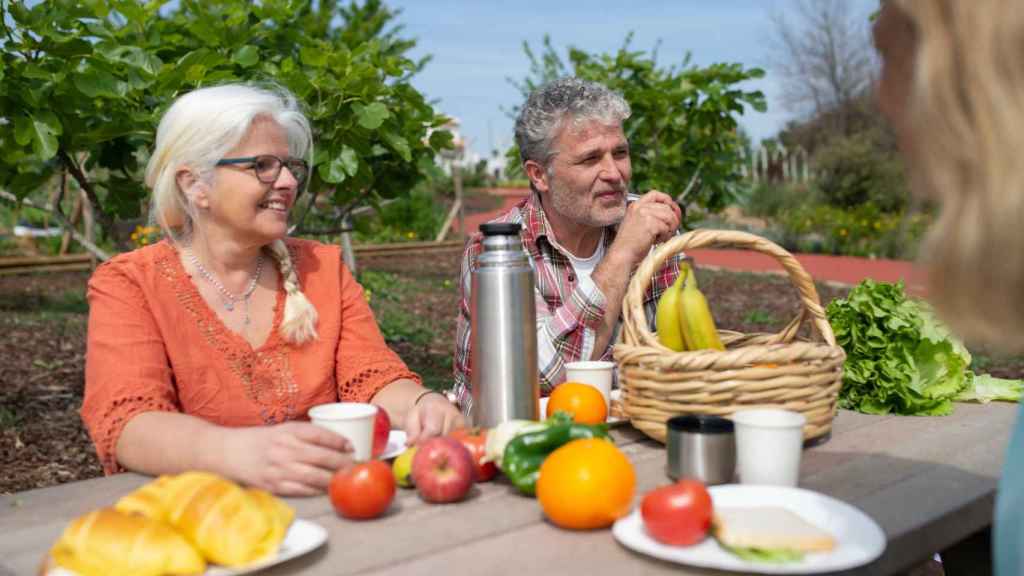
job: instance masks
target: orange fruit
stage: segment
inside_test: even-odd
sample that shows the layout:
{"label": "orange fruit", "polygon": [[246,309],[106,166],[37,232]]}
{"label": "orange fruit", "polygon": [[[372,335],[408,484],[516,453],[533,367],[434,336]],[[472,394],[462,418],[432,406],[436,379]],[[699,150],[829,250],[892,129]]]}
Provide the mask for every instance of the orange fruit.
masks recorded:
{"label": "orange fruit", "polygon": [[542,464],[536,486],[537,497],[545,514],[552,523],[563,528],[572,529],[587,529],[604,528],[629,512],[633,497],[636,479],[633,467],[629,460],[611,441],[600,438],[573,440],[551,453]]}
{"label": "orange fruit", "polygon": [[589,385],[577,382],[565,382],[554,389],[547,404],[546,417],[551,417],[557,411],[564,411],[573,415],[574,422],[585,424],[596,424],[605,423],[607,416],[607,407],[603,396],[597,388]]}

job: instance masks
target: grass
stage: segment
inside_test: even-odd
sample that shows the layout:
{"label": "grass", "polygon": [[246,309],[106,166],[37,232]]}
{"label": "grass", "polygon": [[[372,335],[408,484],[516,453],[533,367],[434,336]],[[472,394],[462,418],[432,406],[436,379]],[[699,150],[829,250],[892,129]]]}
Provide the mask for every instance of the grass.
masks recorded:
{"label": "grass", "polygon": [[18,425],[21,419],[20,415],[9,408],[5,406],[0,406],[0,430],[4,430],[14,428]]}
{"label": "grass", "polygon": [[84,286],[77,289],[67,289],[57,294],[37,293],[28,295],[22,294],[7,294],[0,298],[0,310],[7,312],[15,312],[24,320],[31,321],[32,317],[37,317],[41,320],[50,320],[63,317],[79,315],[87,315],[89,309]]}
{"label": "grass", "polygon": [[777,323],[777,320],[774,315],[769,312],[759,309],[754,309],[747,314],[744,318],[744,323],[758,325],[765,325]]}
{"label": "grass", "polygon": [[416,290],[415,283],[390,273],[370,270],[366,270],[360,273],[359,278],[385,340],[389,342],[408,342],[419,345],[429,344],[431,337],[431,331],[428,325],[418,317],[409,314],[408,310],[401,305],[404,298],[413,297]]}

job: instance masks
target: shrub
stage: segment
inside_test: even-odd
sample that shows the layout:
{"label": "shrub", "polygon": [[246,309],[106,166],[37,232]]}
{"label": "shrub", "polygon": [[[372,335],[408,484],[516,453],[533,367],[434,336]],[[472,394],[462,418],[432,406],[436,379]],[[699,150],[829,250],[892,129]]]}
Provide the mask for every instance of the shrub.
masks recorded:
{"label": "shrub", "polygon": [[930,221],[930,216],[925,213],[885,213],[873,204],[869,203],[852,209],[844,209],[822,204],[794,209],[781,214],[778,223],[781,230],[780,243],[788,249],[800,252],[823,253],[841,255],[911,259],[916,256],[916,249]]}
{"label": "shrub", "polygon": [[742,206],[744,213],[754,216],[766,218],[772,218],[783,212],[795,209],[810,204],[815,204],[821,201],[820,191],[817,187],[804,183],[796,183],[784,184],[763,182],[752,186]]}
{"label": "shrub", "polygon": [[888,150],[882,141],[883,135],[876,130],[869,130],[842,137],[833,138],[815,154],[813,164],[818,175],[818,183],[824,200],[831,205],[842,208],[852,208],[870,203],[883,212],[899,212],[905,208],[908,195],[901,162],[894,152]]}
{"label": "shrub", "polygon": [[370,243],[380,243],[433,240],[440,228],[446,215],[446,204],[440,201],[439,195],[426,186],[419,186],[408,195],[381,207],[377,215],[355,220],[355,241]]}

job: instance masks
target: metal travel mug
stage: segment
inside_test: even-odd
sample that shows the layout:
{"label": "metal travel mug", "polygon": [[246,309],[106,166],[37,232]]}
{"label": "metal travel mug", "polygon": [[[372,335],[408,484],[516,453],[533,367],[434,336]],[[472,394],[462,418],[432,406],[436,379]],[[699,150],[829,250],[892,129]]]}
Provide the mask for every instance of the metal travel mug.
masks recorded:
{"label": "metal travel mug", "polygon": [[683,415],[670,418],[667,422],[667,474],[674,480],[685,478],[696,478],[708,485],[722,484],[732,482],[736,466],[736,448],[733,422],[725,418],[707,415]]}
{"label": "metal travel mug", "polygon": [[527,253],[522,248],[519,223],[491,223],[479,226],[483,236],[483,250],[478,257],[471,278],[470,318],[471,324],[471,383],[473,402],[469,415],[474,426],[491,427],[512,419],[539,419],[539,384],[536,339],[536,316],[534,298],[534,277]]}

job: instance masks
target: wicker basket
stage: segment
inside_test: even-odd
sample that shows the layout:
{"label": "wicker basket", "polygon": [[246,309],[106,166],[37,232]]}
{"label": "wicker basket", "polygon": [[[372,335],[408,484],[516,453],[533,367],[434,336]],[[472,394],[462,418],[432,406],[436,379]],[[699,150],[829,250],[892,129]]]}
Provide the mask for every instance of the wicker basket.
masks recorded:
{"label": "wicker basket", "polygon": [[[622,407],[633,426],[661,442],[665,441],[667,419],[677,414],[696,413],[729,416],[740,408],[775,407],[800,412],[806,416],[805,439],[817,438],[828,433],[835,415],[845,353],[836,343],[812,279],[792,255],[774,243],[753,234],[734,231],[697,230],[673,238],[649,254],[638,268],[631,281],[623,305],[623,330],[613,352],[619,367],[619,384],[623,390]],[[652,276],[668,259],[685,250],[706,247],[730,247],[757,251],[773,257],[781,264],[798,290],[803,305],[799,313],[779,334],[744,334],[727,331],[719,331],[727,351],[711,350],[676,352],[662,345],[648,328],[643,306],[643,296],[649,288]],[[811,321],[817,342],[795,338],[806,319]]]}

